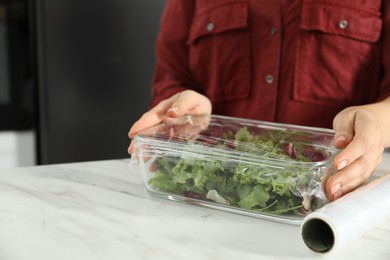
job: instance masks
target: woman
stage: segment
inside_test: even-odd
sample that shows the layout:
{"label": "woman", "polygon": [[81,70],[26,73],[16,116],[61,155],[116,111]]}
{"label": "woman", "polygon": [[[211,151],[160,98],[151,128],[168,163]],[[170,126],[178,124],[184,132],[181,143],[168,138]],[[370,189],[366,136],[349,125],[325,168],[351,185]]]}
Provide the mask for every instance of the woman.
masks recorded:
{"label": "woman", "polygon": [[[186,114],[214,113],[277,122],[333,128],[335,132],[334,146],[345,149],[334,158],[334,164],[338,172],[327,181],[326,188],[329,198],[334,200],[362,185],[380,162],[384,147],[390,145],[390,1],[369,0],[281,0],[277,1],[257,0],[168,0],[161,22],[161,28],[157,41],[157,60],[154,77],[151,110],[145,113],[130,129],[129,137],[133,138],[139,131],[159,123],[167,117],[176,117]],[[130,144],[129,153],[133,152]]]}

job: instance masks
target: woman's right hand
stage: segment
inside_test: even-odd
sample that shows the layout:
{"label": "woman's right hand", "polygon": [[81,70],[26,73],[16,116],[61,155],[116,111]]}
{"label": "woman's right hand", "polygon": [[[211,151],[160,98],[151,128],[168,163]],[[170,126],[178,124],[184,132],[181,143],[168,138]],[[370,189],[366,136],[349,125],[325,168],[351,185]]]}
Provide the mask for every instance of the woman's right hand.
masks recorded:
{"label": "woman's right hand", "polygon": [[[211,114],[212,108],[211,102],[207,97],[196,92],[192,90],[186,90],[176,94],[169,98],[162,101],[157,105],[147,112],[143,114],[139,120],[134,123],[129,132],[128,135],[130,139],[133,139],[136,134],[145,129],[153,126],[158,124],[167,118],[174,118],[179,117],[184,115],[207,114]],[[133,143],[132,140],[128,149],[128,153],[131,154],[133,150]]]}

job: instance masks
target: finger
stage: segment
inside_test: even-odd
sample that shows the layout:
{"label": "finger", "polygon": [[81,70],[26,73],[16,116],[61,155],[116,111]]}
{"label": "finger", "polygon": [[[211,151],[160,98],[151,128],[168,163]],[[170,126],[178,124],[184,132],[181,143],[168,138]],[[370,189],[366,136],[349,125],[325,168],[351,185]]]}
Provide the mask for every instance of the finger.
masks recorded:
{"label": "finger", "polygon": [[334,200],[354,190],[363,184],[369,177],[378,163],[378,158],[381,159],[381,154],[377,155],[376,153],[369,153],[360,157],[347,167],[330,177],[327,183],[326,188],[329,199]]}
{"label": "finger", "polygon": [[153,126],[158,124],[166,118],[166,112],[171,106],[173,102],[173,97],[175,96],[172,96],[172,97],[166,100],[161,101],[160,103],[147,112],[143,114],[139,120],[134,123],[129,132],[128,136],[132,139],[139,132],[145,129]]}
{"label": "finger", "polygon": [[381,153],[383,150],[381,139],[381,135],[380,130],[372,120],[368,114],[362,113],[357,113],[355,117],[354,123],[355,135],[352,141],[335,157],[334,162],[335,167],[338,171],[342,169],[366,153],[373,153],[373,150],[377,151]]}
{"label": "finger", "polygon": [[171,107],[167,112],[167,115],[171,117],[178,117],[187,114],[194,114],[211,113],[211,104],[209,100],[204,96],[194,91],[188,90],[179,93],[177,97],[174,101]]}
{"label": "finger", "polygon": [[341,148],[345,147],[350,143],[353,138],[354,134],[355,113],[349,113],[349,111],[348,110],[344,110],[335,117],[333,121],[333,128],[335,132],[334,141],[335,148],[336,147]]}
{"label": "finger", "polygon": [[334,161],[335,167],[338,171],[335,175],[330,177],[327,182],[327,191],[332,197],[337,198],[361,185],[371,174],[375,168],[381,161],[383,149],[380,142],[374,138],[370,139],[367,133],[373,131],[368,130],[367,132],[359,132],[354,139],[341,153],[337,155]]}
{"label": "finger", "polygon": [[330,197],[337,198],[348,192],[353,190],[360,185],[370,176],[374,169],[379,163],[381,159],[383,150],[383,143],[381,140],[381,134],[380,129],[377,125],[373,116],[365,111],[359,111],[355,113],[353,121],[355,135],[352,141],[335,157],[334,162],[335,167],[339,172],[333,176],[330,177],[327,182],[327,191]]}
{"label": "finger", "polygon": [[163,116],[148,111],[137,121],[134,123],[130,130],[128,135],[131,139],[139,132],[143,130],[158,124],[162,121],[163,117]]}
{"label": "finger", "polygon": [[355,137],[355,139],[344,149],[338,154],[336,156],[334,160],[334,165],[335,169],[339,171],[341,170],[360,157],[366,153],[369,146],[368,141],[357,137]]}

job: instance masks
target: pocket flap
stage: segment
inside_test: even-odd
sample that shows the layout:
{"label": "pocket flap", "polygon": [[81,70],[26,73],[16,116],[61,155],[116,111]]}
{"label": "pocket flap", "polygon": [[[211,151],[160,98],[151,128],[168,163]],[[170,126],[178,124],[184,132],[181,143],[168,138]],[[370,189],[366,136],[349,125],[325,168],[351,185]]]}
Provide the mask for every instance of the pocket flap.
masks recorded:
{"label": "pocket flap", "polygon": [[193,22],[191,26],[188,41],[187,43],[190,44],[202,37],[208,35],[221,33],[226,31],[239,29],[247,27],[248,19],[248,7],[247,2],[236,2],[228,4],[212,8],[212,9],[203,12],[194,18]]}
{"label": "pocket flap", "polygon": [[363,41],[372,42],[376,42],[380,36],[382,27],[381,12],[371,9],[366,9],[347,6],[343,6],[328,4],[324,4],[307,0],[303,1],[301,23],[301,28],[308,30],[316,30],[332,34],[340,35]]}

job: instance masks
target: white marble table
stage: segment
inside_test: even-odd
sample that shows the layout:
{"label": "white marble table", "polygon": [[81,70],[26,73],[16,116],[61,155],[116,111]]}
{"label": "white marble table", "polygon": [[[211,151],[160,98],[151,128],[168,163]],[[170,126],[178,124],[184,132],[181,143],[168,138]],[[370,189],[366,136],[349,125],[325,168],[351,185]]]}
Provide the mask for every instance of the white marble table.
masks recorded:
{"label": "white marble table", "polygon": [[[139,175],[128,168],[129,160],[114,160],[20,168],[0,171],[0,260],[46,260],[107,259],[111,260],[132,259],[298,259],[316,259],[319,257],[308,250],[301,239],[298,226],[293,226],[192,205],[155,198],[144,191]],[[333,254],[322,259],[390,259],[390,220]],[[385,154],[384,161],[374,174],[379,175],[390,172],[390,154]]]}

